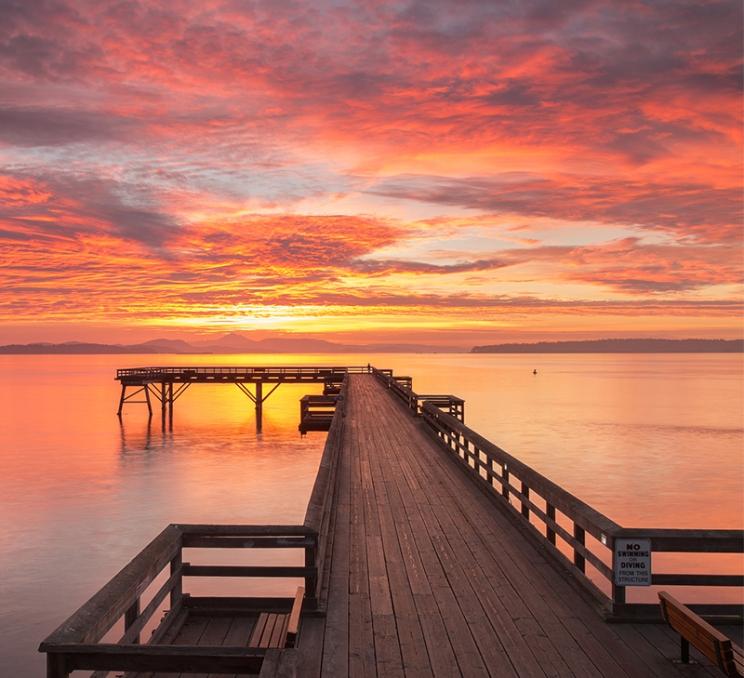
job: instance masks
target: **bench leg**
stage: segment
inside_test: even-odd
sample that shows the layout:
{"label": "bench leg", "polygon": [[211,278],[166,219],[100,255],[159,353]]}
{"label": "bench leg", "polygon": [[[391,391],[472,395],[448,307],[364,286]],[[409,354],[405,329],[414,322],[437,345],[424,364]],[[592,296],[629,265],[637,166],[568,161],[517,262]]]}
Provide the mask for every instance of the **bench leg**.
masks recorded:
{"label": "bench leg", "polygon": [[689,642],[685,638],[680,636],[681,663],[690,664],[689,646]]}

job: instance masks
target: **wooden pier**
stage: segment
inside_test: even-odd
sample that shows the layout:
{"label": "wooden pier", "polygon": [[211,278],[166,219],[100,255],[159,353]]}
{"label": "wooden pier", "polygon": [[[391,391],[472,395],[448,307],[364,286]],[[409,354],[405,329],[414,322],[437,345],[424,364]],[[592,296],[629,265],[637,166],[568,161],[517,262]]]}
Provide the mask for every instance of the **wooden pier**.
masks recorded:
{"label": "wooden pier", "polygon": [[[613,546],[616,538],[651,538],[653,552],[744,553],[744,533],[739,530],[624,529],[465,426],[463,400],[450,395],[420,396],[388,371],[371,368],[344,374],[303,526],[171,525],[40,646],[48,655],[48,678],[64,678],[74,669],[128,672],[127,676],[215,675],[306,676],[537,676],[714,676],[717,670],[701,655],[692,652],[697,664],[682,665],[673,661],[679,656],[679,637],[660,621],[658,605],[633,603],[625,588],[614,584]],[[287,579],[288,598],[201,597],[188,594],[188,577],[278,577]],[[214,549],[293,548],[300,556],[296,566],[265,566],[193,564],[184,559],[191,549]],[[294,645],[280,637],[276,646],[252,647],[260,612],[288,616],[298,581],[305,589],[300,629]],[[653,574],[653,583],[672,588],[692,585],[742,588],[744,577],[738,575],[664,572]],[[724,632],[741,646],[741,605],[705,604],[694,609],[715,618]],[[120,643],[101,643],[104,633],[121,617],[125,629]],[[164,618],[149,639],[139,637],[147,621],[165,610]],[[154,589],[147,605],[139,605],[147,587]]]}
{"label": "wooden pier", "polygon": [[[326,394],[334,393],[347,374],[369,371],[364,367],[271,367],[168,366],[118,369],[115,378],[122,385],[117,414],[120,418],[125,405],[142,404],[147,406],[149,416],[153,416],[153,401],[159,402],[163,426],[168,419],[172,427],[175,402],[194,384],[234,384],[255,406],[257,432],[261,432],[263,405],[281,384],[323,383]],[[264,394],[264,385],[271,385],[270,389]]]}

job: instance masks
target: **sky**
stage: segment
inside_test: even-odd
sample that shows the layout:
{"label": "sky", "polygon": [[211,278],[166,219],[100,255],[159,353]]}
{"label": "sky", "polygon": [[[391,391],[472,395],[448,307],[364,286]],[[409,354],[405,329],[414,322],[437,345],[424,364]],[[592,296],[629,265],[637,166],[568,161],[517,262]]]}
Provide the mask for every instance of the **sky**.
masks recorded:
{"label": "sky", "polygon": [[258,337],[286,333],[356,342],[399,341],[462,345],[516,341],[638,336],[734,338],[742,336],[742,9],[739,2],[555,0],[265,1],[0,0],[0,343],[77,340],[123,342],[165,337],[186,339],[237,331]]}

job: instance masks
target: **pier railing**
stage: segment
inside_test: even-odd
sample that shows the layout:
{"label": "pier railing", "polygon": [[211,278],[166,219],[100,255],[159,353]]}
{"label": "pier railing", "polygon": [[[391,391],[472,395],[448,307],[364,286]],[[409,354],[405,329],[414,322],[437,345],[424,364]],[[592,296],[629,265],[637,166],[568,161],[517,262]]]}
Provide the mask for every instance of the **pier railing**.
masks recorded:
{"label": "pier railing", "polygon": [[[100,678],[113,671],[214,671],[218,669],[259,673],[266,650],[245,647],[205,646],[198,647],[158,644],[165,633],[190,609],[224,610],[229,612],[259,610],[268,605],[279,607],[288,604],[287,599],[234,596],[193,596],[183,590],[184,577],[304,578],[308,595],[304,604],[310,608],[315,607],[317,534],[301,525],[174,525],[169,526],[89,600],[41,643],[40,650],[47,653],[47,678],[65,678],[74,670],[92,670]],[[305,551],[304,565],[290,566],[192,564],[183,561],[183,548],[214,549],[301,549]],[[167,605],[168,609],[150,638],[142,639],[143,631],[151,627],[153,618]],[[123,621],[123,632],[117,642],[101,642],[104,637]],[[145,606],[141,604],[144,593],[152,594]]]}
{"label": "pier railing", "polygon": [[428,402],[433,406],[443,410],[460,420],[464,422],[464,400],[453,395],[447,394],[426,395],[418,394],[412,390],[412,381],[410,377],[402,377],[394,376],[391,370],[380,370],[372,366],[369,371],[415,414],[419,416],[422,412],[424,403]]}
{"label": "pier railing", "polygon": [[116,380],[139,379],[158,381],[162,379],[171,380],[175,378],[182,380],[216,379],[223,378],[254,380],[274,380],[278,379],[295,380],[302,379],[318,381],[335,377],[339,381],[348,373],[364,373],[368,371],[368,366],[314,366],[310,367],[296,366],[278,366],[262,367],[240,366],[196,366],[156,366],[116,369]]}
{"label": "pier railing", "polygon": [[[504,505],[546,549],[550,555],[566,566],[580,584],[598,600],[608,618],[617,620],[644,619],[659,619],[659,604],[630,603],[626,598],[626,587],[616,585],[615,541],[623,539],[650,539],[652,553],[744,553],[744,530],[715,530],[624,528],[466,426],[459,420],[431,403],[425,402],[422,408],[423,420],[445,449],[458,459],[469,474],[487,494]],[[688,586],[744,587],[744,576],[735,574],[658,573],[651,576],[651,585]],[[696,612],[714,617],[742,616],[741,604],[691,604]]]}

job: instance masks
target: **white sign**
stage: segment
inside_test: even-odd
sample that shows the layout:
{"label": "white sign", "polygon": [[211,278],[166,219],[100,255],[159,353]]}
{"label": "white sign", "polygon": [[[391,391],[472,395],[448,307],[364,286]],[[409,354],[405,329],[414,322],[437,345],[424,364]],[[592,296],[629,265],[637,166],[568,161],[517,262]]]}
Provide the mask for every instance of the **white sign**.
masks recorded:
{"label": "white sign", "polygon": [[616,538],[615,543],[614,574],[616,586],[651,586],[651,540],[647,538]]}

